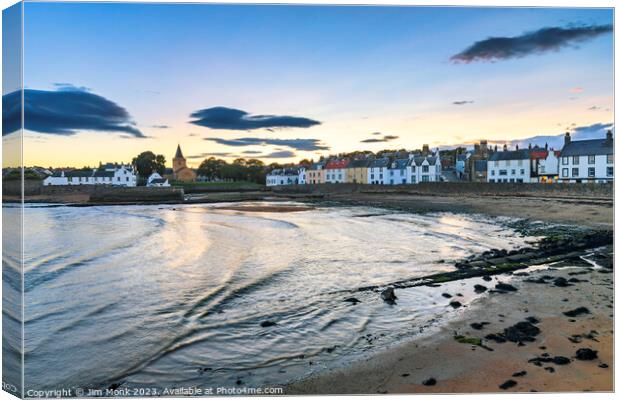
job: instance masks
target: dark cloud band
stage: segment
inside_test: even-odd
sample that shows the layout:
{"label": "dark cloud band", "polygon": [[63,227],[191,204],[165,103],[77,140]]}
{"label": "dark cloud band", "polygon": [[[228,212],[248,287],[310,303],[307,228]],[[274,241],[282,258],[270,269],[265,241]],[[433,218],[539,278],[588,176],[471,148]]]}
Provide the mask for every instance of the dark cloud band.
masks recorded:
{"label": "dark cloud band", "polygon": [[[135,125],[126,109],[103,97],[79,88],[63,86],[63,89],[52,91],[28,89],[23,90],[24,100],[24,129],[47,134],[70,136],[82,131],[116,132],[124,133],[137,138],[142,138],[146,137]],[[21,90],[3,95],[3,136],[17,131],[21,124]]]}
{"label": "dark cloud band", "polygon": [[318,139],[285,139],[257,138],[248,137],[244,138],[233,139],[215,138],[205,138],[204,140],[212,141],[219,144],[235,147],[252,146],[257,145],[261,146],[266,145],[283,146],[302,151],[328,150],[331,148],[324,144]]}
{"label": "dark cloud band", "polygon": [[462,52],[451,57],[451,61],[467,63],[478,61],[494,61],[525,57],[529,55],[558,50],[569,45],[585,41],[613,31],[613,25],[592,25],[588,26],[568,27],[547,27],[536,31],[513,37],[492,37],[476,42]]}
{"label": "dark cloud band", "polygon": [[[399,138],[399,136],[391,135],[385,135],[381,138],[371,138],[360,141],[362,143],[383,143],[395,140]],[[375,135],[379,132],[374,132],[376,133],[372,133],[372,135]]]}
{"label": "dark cloud band", "polygon": [[244,111],[236,109],[224,107],[215,107],[204,109],[194,112],[189,116],[194,119],[189,123],[214,129],[235,130],[251,130],[265,128],[269,129],[274,128],[306,128],[320,124],[320,122],[308,118],[289,116],[261,115],[251,115]]}

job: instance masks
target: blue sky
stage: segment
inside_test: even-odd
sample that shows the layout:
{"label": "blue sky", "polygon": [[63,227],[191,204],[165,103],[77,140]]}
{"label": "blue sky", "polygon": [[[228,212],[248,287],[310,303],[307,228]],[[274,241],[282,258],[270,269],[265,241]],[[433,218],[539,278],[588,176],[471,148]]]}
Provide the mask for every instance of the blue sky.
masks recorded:
{"label": "blue sky", "polygon": [[[601,34],[558,48],[514,58],[455,63],[450,58],[487,37],[514,37],[549,27],[605,26],[614,21],[611,9],[359,7],[345,6],[260,6],[173,4],[112,4],[25,3],[24,85],[29,89],[57,91],[60,83],[82,88],[123,108],[142,137],[121,131],[75,128],[70,135],[32,131],[25,162],[54,166],[128,160],[147,148],[171,158],[178,142],[196,166],[203,154],[220,154],[231,158],[251,154],[267,161],[288,161],[354,149],[416,148],[427,142],[432,146],[470,142],[482,138],[501,140],[562,133],[566,128],[613,122],[613,79],[612,34]],[[217,107],[238,110],[254,115],[292,116],[318,122],[305,127],[287,126],[261,127],[241,130],[225,124],[216,128],[192,123],[191,113]],[[321,141],[321,150],[277,144],[296,139]],[[247,137],[272,140],[229,146],[227,141]],[[360,142],[374,136],[398,137],[379,143]]]}

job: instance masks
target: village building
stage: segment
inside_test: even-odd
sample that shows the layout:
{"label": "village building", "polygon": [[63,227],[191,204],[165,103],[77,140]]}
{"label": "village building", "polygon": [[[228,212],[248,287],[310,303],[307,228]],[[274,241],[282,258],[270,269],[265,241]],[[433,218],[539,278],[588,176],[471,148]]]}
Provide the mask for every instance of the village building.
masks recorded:
{"label": "village building", "polygon": [[154,172],[148,177],[146,186],[149,187],[169,187],[170,185],[168,181],[168,179],[162,177],[159,173],[155,172]]}
{"label": "village building", "polygon": [[137,183],[137,178],[130,166],[107,164],[99,169],[80,170],[64,171],[64,170],[55,172],[43,180],[43,186],[68,185],[108,185],[134,187]]}
{"label": "village building", "polygon": [[283,169],[275,169],[270,172],[266,175],[266,186],[296,185],[299,184],[299,170],[296,168],[285,168]]}
{"label": "village building", "polygon": [[415,184],[421,182],[435,182],[440,181],[441,170],[441,159],[436,156],[411,156],[406,165],[406,175],[408,179],[407,183]]}
{"label": "village building", "polygon": [[471,178],[471,182],[487,182],[488,165],[488,161],[483,159],[475,159],[472,164],[473,166]]}
{"label": "village building", "polygon": [[358,183],[365,184],[367,181],[368,168],[372,160],[366,159],[357,159],[349,161],[347,168],[346,183]]}
{"label": "village building", "polygon": [[325,183],[344,183],[347,177],[347,167],[349,163],[348,159],[343,159],[339,160],[335,159],[328,162],[325,166]]}
{"label": "village building", "polygon": [[456,157],[455,167],[455,171],[457,178],[461,179],[465,179],[465,173],[466,169],[467,161],[470,156],[470,153],[466,153],[464,154],[457,154]]}
{"label": "village building", "polygon": [[386,184],[393,185],[408,184],[407,164],[411,161],[408,159],[394,159],[391,163],[388,168],[388,172],[387,177]]}
{"label": "village building", "polygon": [[305,166],[301,166],[299,169],[298,178],[298,184],[303,185],[307,184],[306,183],[306,172],[307,168]]}
{"label": "village building", "polygon": [[559,182],[568,183],[602,183],[613,182],[614,159],[613,136],[611,131],[608,131],[604,139],[596,139],[573,141],[571,139],[570,133],[566,132],[564,146],[560,154],[559,176],[558,178]]}
{"label": "village building", "polygon": [[537,146],[529,148],[530,152],[532,182],[543,183],[553,183],[558,181],[559,159],[560,151],[555,151],[552,149],[548,149],[548,145],[544,145],[546,146],[543,148]]}
{"label": "village building", "polygon": [[181,149],[179,144],[173,159],[172,178],[174,180],[185,182],[192,182],[196,180],[197,175],[195,171],[187,167],[186,160],[183,155]]}
{"label": "village building", "polygon": [[504,151],[497,151],[490,155],[487,164],[487,181],[493,183],[531,183],[531,174],[530,151],[526,149],[507,150],[507,146],[504,145]]}
{"label": "village building", "polygon": [[390,164],[390,158],[385,157],[372,160],[368,168],[368,178],[367,183],[372,184],[384,185],[387,178],[388,172],[388,168]]}
{"label": "village building", "polygon": [[325,183],[325,172],[324,168],[325,162],[319,162],[311,165],[306,171],[306,184],[318,184]]}

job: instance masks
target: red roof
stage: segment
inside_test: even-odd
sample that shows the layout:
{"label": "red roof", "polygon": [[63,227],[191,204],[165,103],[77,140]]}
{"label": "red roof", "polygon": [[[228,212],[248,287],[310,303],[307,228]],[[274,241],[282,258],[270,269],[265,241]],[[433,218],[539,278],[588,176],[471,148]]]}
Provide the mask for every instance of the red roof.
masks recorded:
{"label": "red roof", "polygon": [[548,155],[548,151],[546,150],[538,150],[534,151],[534,150],[530,152],[530,159],[534,160],[539,159],[546,159]]}
{"label": "red roof", "polygon": [[346,168],[348,164],[348,160],[344,159],[345,160],[336,160],[328,162],[325,168],[328,169],[341,169]]}

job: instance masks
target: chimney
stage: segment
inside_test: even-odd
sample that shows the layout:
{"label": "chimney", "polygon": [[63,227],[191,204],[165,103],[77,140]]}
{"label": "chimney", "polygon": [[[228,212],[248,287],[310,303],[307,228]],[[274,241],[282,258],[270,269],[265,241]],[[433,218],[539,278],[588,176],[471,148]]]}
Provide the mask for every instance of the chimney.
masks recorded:
{"label": "chimney", "polygon": [[503,151],[507,151],[507,146],[505,143],[503,146]]}
{"label": "chimney", "polygon": [[571,140],[571,137],[569,132],[566,132],[564,140],[564,144],[565,146],[569,144],[570,144]]}
{"label": "chimney", "polygon": [[516,150],[519,150],[519,146],[520,145],[516,144]]}
{"label": "chimney", "polygon": [[531,143],[530,142],[528,145],[528,149],[530,149],[531,151],[532,147]]}
{"label": "chimney", "polygon": [[606,140],[608,141],[612,141],[613,139],[612,133],[611,130],[608,130],[606,134]]}
{"label": "chimney", "polygon": [[548,144],[546,141],[545,146],[545,150],[548,150]]}

